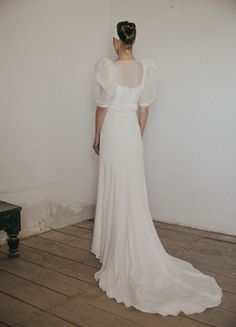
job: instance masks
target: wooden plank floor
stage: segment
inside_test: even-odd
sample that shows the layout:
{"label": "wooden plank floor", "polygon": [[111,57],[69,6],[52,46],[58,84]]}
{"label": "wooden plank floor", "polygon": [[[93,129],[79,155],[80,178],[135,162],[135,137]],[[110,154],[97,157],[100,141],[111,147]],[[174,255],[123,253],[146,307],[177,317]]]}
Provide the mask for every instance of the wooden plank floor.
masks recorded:
{"label": "wooden plank floor", "polygon": [[72,326],[109,327],[118,326],[127,327],[131,326],[186,327],[202,327],[206,326],[225,327],[236,327],[236,237],[158,222],[154,222],[163,245],[169,253],[192,263],[197,268],[206,273],[215,277],[223,290],[223,301],[218,307],[206,309],[203,313],[188,315],[181,313],[178,317],[170,316],[164,317],[158,314],[144,313],[132,307],[127,308],[123,303],[117,303],[115,299],[108,298],[98,285],[94,279],[94,274],[99,268],[101,264],[90,251],[91,239],[93,231],[94,220],[88,220],[78,224],[54,230],[35,236],[22,239],[20,245],[20,257],[13,259],[7,258],[7,245],[0,246],[0,326],[12,326],[16,327],[41,326]]}

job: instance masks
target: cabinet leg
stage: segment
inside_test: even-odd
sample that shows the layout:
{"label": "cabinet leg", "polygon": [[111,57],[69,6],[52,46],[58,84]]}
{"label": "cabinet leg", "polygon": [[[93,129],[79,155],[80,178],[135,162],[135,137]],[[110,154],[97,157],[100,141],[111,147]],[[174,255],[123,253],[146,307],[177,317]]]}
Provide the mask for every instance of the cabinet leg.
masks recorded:
{"label": "cabinet leg", "polygon": [[18,232],[16,233],[7,232],[8,237],[7,241],[8,245],[8,257],[15,257],[19,256],[19,243]]}

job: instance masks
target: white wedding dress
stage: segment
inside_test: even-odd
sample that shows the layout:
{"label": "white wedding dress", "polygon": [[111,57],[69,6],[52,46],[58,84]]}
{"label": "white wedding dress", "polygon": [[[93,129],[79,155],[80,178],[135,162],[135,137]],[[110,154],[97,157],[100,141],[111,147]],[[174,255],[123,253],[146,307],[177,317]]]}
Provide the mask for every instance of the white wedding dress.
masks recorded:
{"label": "white wedding dress", "polygon": [[127,307],[132,306],[144,312],[158,313],[164,316],[171,315],[177,316],[181,311],[187,314],[199,313],[208,308],[219,305],[223,295],[222,290],[214,278],[205,274],[194,268],[191,263],[170,255],[165,250],[157,234],[149,209],[144,169],[143,146],[137,114],[138,105],[143,106],[148,106],[156,99],[158,70],[153,60],[147,58],[139,61],[131,60],[114,61],[103,57],[96,62],[96,79],[97,83],[95,94],[97,106],[108,107],[102,127],[100,137],[99,174],[96,210],[91,250],[102,264],[100,270],[95,273],[95,280],[99,282],[99,287],[111,298],[115,298],[118,303],[123,302]]}

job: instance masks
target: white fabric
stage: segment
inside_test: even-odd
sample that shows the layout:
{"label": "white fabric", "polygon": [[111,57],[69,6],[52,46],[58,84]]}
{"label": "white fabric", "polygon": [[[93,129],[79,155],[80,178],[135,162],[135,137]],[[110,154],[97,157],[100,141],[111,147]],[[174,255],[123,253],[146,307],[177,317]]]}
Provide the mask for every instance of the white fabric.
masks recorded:
{"label": "white fabric", "polygon": [[95,99],[98,106],[103,107],[107,107],[110,103],[127,105],[132,104],[138,106],[148,106],[157,98],[158,80],[158,69],[154,61],[149,58],[146,58],[139,61],[133,60],[125,60],[115,61],[102,57],[96,62],[95,67],[96,80],[97,82],[95,90]]}
{"label": "white fabric", "polygon": [[[96,101],[99,105],[108,107],[102,127],[100,138],[99,174],[96,209],[91,250],[102,264],[100,269],[94,275],[95,280],[99,282],[99,287],[111,298],[115,298],[118,303],[122,301],[127,307],[132,306],[144,312],[158,313],[164,316],[171,315],[177,316],[181,311],[187,314],[199,313],[210,307],[214,307],[220,304],[223,295],[222,290],[214,278],[199,271],[191,263],[170,255],[165,250],[158,236],[150,213],[146,186],[144,165],[143,146],[137,114],[138,103],[148,105],[153,102],[156,96],[157,67],[151,59],[141,60],[145,67],[142,81],[139,86],[129,88],[122,85],[117,85],[117,69],[127,68],[136,63],[115,63],[106,57],[98,61],[96,76],[99,87],[96,94]],[[124,74],[123,82],[131,83],[132,79]],[[139,73],[135,73],[133,79],[134,86],[139,78]]]}

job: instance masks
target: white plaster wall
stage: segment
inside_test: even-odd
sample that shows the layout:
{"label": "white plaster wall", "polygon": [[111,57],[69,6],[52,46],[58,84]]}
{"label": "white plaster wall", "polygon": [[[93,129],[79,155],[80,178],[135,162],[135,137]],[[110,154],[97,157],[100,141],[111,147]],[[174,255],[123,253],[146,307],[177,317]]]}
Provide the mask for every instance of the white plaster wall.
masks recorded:
{"label": "white plaster wall", "polygon": [[[235,129],[236,102],[234,93],[236,78],[235,58],[236,52],[236,3],[232,0],[202,0],[198,1],[188,0],[169,1],[107,0],[19,0],[0,0],[0,9],[0,199],[22,205],[22,235],[26,236],[93,217],[97,186],[98,158],[92,150],[95,106],[93,95],[94,81],[93,63],[101,56],[116,57],[112,45],[111,30],[117,21],[126,19],[136,22],[138,32],[134,52],[137,58],[152,57],[159,66],[160,81],[158,101],[152,106],[144,138],[147,185],[153,219],[232,234],[236,234],[235,220],[236,216]],[[5,234],[0,231],[0,242],[5,241]]]}
{"label": "white plaster wall", "polygon": [[148,56],[154,59],[159,67],[159,94],[158,101],[152,106],[147,127],[144,135],[145,157],[147,181],[151,212],[154,219],[214,231],[236,234],[236,62],[236,0],[170,0],[153,0],[146,1],[126,0],[116,1],[112,0],[112,22],[126,19],[135,22],[137,26],[138,40],[136,47],[136,56],[140,58]]}
{"label": "white plaster wall", "polygon": [[[93,97],[94,81],[93,63],[106,51],[110,18],[110,1],[87,0],[83,1],[73,0],[19,0],[6,1],[0,0],[0,102],[0,199],[22,206],[22,236],[40,232],[93,217],[97,182],[98,159],[92,148],[94,133],[94,119],[95,105]],[[2,242],[6,237],[2,230],[0,235]]]}

